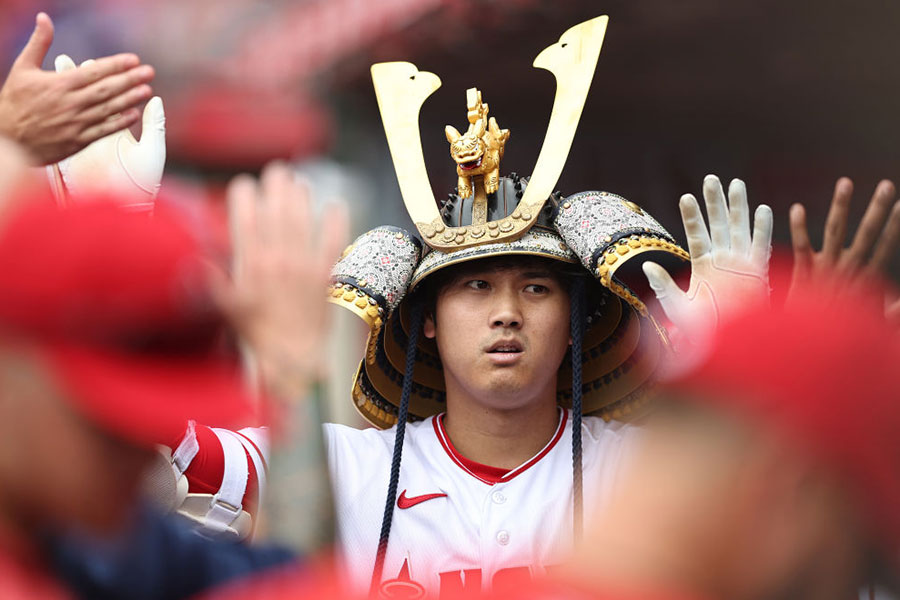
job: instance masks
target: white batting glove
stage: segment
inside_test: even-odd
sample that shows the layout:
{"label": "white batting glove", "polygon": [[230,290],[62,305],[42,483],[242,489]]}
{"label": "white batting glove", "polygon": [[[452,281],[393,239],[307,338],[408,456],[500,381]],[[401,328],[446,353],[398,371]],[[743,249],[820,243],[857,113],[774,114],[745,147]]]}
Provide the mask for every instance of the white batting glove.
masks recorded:
{"label": "white batting glove", "polygon": [[772,209],[766,205],[759,205],[755,211],[753,232],[751,236],[746,188],[743,181],[734,178],[729,186],[727,206],[721,183],[715,175],[709,175],[704,179],[703,192],[709,218],[708,231],[696,198],[689,193],[681,197],[680,206],[691,262],[691,279],[687,292],[681,290],[666,270],[656,263],[644,262],[643,270],[665,313],[677,330],[690,342],[697,342],[713,331],[722,318],[751,303],[769,301],[768,271],[773,223]]}
{"label": "white batting glove", "polygon": [[[137,211],[152,211],[155,199],[159,190],[166,157],[165,134],[165,117],[162,99],[157,96],[149,100],[143,112],[141,140],[137,141],[127,127],[94,142],[82,150],[54,165],[47,167],[58,201],[63,205],[79,202],[79,197],[89,190],[96,190],[113,192],[122,198],[124,206]],[[58,55],[55,61],[55,69],[59,72],[77,68],[71,58],[66,55]],[[94,62],[88,59],[81,66]]]}

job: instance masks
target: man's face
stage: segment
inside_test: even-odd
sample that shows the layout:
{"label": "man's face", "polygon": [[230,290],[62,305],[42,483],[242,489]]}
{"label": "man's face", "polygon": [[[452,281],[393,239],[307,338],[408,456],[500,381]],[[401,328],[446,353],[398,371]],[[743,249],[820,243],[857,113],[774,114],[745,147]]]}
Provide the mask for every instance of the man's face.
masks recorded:
{"label": "man's face", "polygon": [[426,317],[423,334],[436,340],[443,367],[448,396],[464,398],[474,403],[497,409],[514,409],[549,397],[555,399],[557,371],[569,345],[569,293],[543,262],[523,261],[522,266],[492,266],[489,262],[481,269],[476,262],[466,266],[463,276],[454,278],[438,292],[433,315]]}

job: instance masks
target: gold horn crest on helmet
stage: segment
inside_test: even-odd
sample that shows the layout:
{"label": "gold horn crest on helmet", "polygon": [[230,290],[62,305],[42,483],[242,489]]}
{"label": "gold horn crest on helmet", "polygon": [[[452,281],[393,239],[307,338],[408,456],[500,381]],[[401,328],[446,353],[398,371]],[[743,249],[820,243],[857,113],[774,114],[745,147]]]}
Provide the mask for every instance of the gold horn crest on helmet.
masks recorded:
{"label": "gold horn crest on helmet", "polygon": [[[442,218],[432,191],[424,161],[418,122],[419,112],[425,100],[441,86],[440,79],[432,73],[420,71],[410,62],[392,62],[373,65],[371,71],[377,99],[400,189],[407,211],[426,244],[436,250],[447,252],[482,244],[517,240],[534,225],[546,200],[556,186],[569,152],[598,60],[608,21],[608,16],[601,16],[571,27],[556,42],[539,53],[532,66],[550,71],[556,78],[556,93],[546,134],[528,185],[517,207],[511,214],[494,221],[487,221],[480,210],[486,203],[480,195],[496,191],[495,177],[499,178],[499,168],[481,169],[471,190],[458,164],[460,196],[476,193],[472,226],[448,226]],[[498,161],[509,132],[496,126],[496,120],[487,118],[488,106],[481,102],[480,92],[473,88],[467,91],[470,128],[466,135],[484,130],[484,135],[496,137],[500,147],[489,157]],[[461,137],[455,129],[448,128],[448,141],[452,132]]]}
{"label": "gold horn crest on helmet", "polygon": [[494,117],[488,118],[489,108],[482,100],[481,92],[471,87],[467,92],[467,100],[469,127],[465,134],[461,134],[451,125],[446,126],[445,133],[450,146],[450,153],[457,165],[458,182],[457,189],[460,198],[467,198],[474,192],[472,215],[472,227],[469,233],[476,239],[484,236],[487,229],[490,238],[497,239],[500,233],[499,223],[493,222],[487,227],[487,194],[497,193],[500,182],[500,163],[510,133],[508,129],[501,129]]}

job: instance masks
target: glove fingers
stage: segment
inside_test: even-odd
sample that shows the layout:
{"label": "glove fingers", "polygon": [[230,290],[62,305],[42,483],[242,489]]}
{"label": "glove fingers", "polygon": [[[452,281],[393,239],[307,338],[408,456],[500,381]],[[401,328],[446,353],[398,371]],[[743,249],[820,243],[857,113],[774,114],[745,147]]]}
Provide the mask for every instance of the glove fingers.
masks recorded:
{"label": "glove fingers", "polygon": [[710,253],[711,247],[710,236],[705,224],[696,198],[690,194],[686,194],[680,198],[679,206],[687,240],[688,251],[694,261]]}
{"label": "glove fingers", "polygon": [[749,206],[747,197],[746,186],[740,179],[733,179],[728,187],[729,205],[729,222],[731,246],[732,250],[740,256],[746,256],[750,253],[751,241],[751,236],[749,218]]}
{"label": "glove fingers", "polygon": [[[140,142],[135,138],[130,129],[123,130],[118,134],[132,146],[140,146],[147,157],[151,157],[161,148],[163,161],[165,157],[165,115],[161,97],[155,96],[148,101],[144,108],[142,115],[142,128]],[[107,120],[114,119],[118,115],[112,115]]]}
{"label": "glove fingers", "polygon": [[74,62],[67,54],[60,54],[55,58],[54,63],[54,67],[56,72],[62,72],[71,70],[77,68]]}
{"label": "glove fingers", "polygon": [[166,156],[165,135],[165,118],[162,100],[158,97],[153,97],[144,108],[142,119],[142,129],[140,141],[136,141],[129,129],[120,132],[118,142],[127,155],[129,168],[141,185],[154,196],[159,187],[164,168]]}
{"label": "glove fingers", "polygon": [[728,250],[730,246],[729,217],[725,199],[725,195],[720,180],[714,175],[708,175],[704,178],[703,187],[703,194],[709,220],[709,229],[713,250]]}
{"label": "glove fingers", "polygon": [[685,293],[680,289],[666,270],[656,263],[648,261],[643,263],[642,267],[649,284],[666,315],[676,325],[682,324],[688,301]]}
{"label": "glove fingers", "polygon": [[159,96],[154,96],[147,103],[144,109],[142,117],[142,128],[140,144],[154,150],[161,150],[164,157],[165,149],[165,124],[166,122],[163,101]]}
{"label": "glove fingers", "polygon": [[754,227],[750,258],[753,264],[763,273],[767,272],[768,263],[771,252],[771,245],[773,225],[773,214],[772,209],[768,206],[763,204],[758,206],[755,212],[754,221]]}

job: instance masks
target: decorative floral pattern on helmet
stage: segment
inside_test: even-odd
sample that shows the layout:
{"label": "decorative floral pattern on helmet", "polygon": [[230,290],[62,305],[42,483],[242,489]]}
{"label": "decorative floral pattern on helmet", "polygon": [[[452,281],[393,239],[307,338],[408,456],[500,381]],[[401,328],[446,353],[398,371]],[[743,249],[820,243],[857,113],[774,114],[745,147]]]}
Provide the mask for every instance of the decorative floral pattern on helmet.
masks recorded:
{"label": "decorative floral pattern on helmet", "polygon": [[674,239],[656,220],[637,205],[620,196],[606,192],[586,191],[567,197],[560,205],[555,221],[556,227],[567,244],[578,256],[584,266],[599,279],[601,284],[633,306],[642,315],[646,316],[647,312],[645,305],[625,284],[615,278],[615,271],[635,255],[650,251],[666,252],[688,261],[689,255],[676,244]]}
{"label": "decorative floral pattern on helmet", "polygon": [[[332,269],[332,297],[356,304],[359,309],[371,312],[366,306],[376,306],[380,315],[389,314],[398,306],[409,288],[410,280],[419,261],[422,247],[420,241],[399,227],[383,226],[364,233],[349,246]],[[348,292],[356,297],[344,298]]]}

